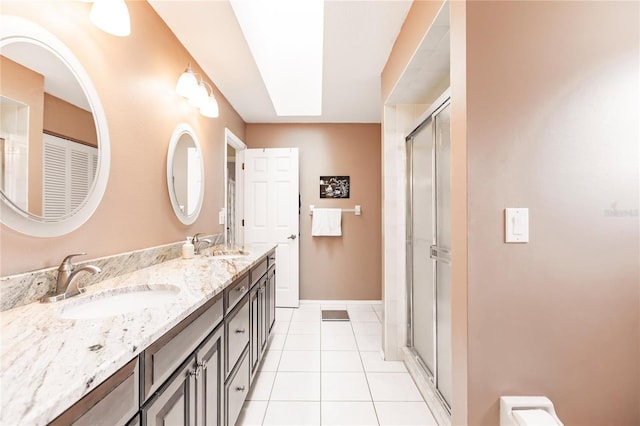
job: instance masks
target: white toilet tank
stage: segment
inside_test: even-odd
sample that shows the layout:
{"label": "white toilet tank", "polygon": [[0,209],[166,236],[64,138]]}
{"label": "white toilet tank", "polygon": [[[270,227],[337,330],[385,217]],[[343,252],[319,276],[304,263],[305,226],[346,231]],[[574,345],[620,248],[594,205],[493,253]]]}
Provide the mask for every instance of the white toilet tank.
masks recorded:
{"label": "white toilet tank", "polygon": [[535,396],[504,396],[500,398],[500,426],[564,426],[556,414],[553,403],[547,397]]}

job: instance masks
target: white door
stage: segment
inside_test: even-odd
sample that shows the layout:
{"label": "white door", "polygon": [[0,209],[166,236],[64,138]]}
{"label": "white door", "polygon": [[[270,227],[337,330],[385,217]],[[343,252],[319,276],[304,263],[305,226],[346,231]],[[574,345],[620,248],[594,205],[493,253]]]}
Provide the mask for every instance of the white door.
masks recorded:
{"label": "white door", "polygon": [[277,245],[276,252],[277,271],[276,288],[276,307],[298,307],[299,299],[299,153],[297,148],[276,148],[274,149],[248,149],[244,151],[244,185],[245,189],[244,204],[244,243],[249,244],[270,244]]}

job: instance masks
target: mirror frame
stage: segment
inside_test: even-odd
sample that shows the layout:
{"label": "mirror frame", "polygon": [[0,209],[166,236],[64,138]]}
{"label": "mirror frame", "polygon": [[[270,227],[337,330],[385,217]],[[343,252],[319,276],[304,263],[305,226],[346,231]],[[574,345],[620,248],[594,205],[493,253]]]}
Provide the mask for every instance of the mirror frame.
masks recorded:
{"label": "mirror frame", "polygon": [[105,191],[109,175],[110,163],[110,148],[109,135],[106,116],[97,92],[88,74],[78,59],[66,45],[54,35],[38,25],[26,19],[9,15],[0,15],[0,48],[6,45],[17,42],[31,43],[41,47],[58,57],[69,69],[76,78],[84,92],[93,112],[98,142],[98,165],[92,188],[82,205],[67,216],[49,219],[26,212],[18,207],[0,190],[0,221],[9,228],[24,234],[35,237],[55,237],[67,234],[79,228],[93,215],[101,201]]}
{"label": "mirror frame", "polygon": [[[177,125],[172,134],[169,145],[167,160],[167,185],[171,203],[174,212],[177,218],[185,225],[191,225],[196,221],[202,208],[205,190],[204,158],[202,149],[198,139],[192,127],[186,123],[182,123]],[[173,170],[174,156],[180,137],[185,134],[189,135],[192,139],[200,155],[200,171],[202,180],[201,189],[195,211],[191,215],[183,213],[180,209],[173,184]]]}

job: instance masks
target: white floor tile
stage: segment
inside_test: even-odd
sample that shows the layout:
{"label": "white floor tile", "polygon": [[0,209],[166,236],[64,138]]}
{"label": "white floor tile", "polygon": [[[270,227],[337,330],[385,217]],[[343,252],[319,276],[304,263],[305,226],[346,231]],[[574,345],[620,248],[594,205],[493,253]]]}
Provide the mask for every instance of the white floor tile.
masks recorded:
{"label": "white floor tile", "polygon": [[276,401],[320,401],[320,373],[298,372],[278,372],[276,376],[271,396],[271,400]]}
{"label": "white floor tile", "polygon": [[408,373],[367,373],[367,377],[372,396],[374,401],[424,401],[416,386]]}
{"label": "white floor tile", "polygon": [[247,400],[255,400],[268,401],[270,397],[276,374],[275,372],[269,372],[265,371],[255,375],[254,381],[251,386],[251,390],[247,396]]}
{"label": "white floor tile", "polygon": [[356,339],[358,348],[358,350],[363,351],[381,351],[382,345],[381,336],[377,335],[356,335]]}
{"label": "white floor tile", "polygon": [[299,306],[298,310],[311,310],[320,311],[321,309],[321,304],[319,303],[315,303],[303,302],[299,304]]}
{"label": "white floor tile", "polygon": [[371,321],[367,322],[357,321],[352,321],[352,327],[355,335],[373,335],[380,336],[382,331],[382,327],[380,323]]}
{"label": "white floor tile", "polygon": [[278,371],[297,372],[320,372],[320,351],[314,350],[316,351],[283,351]]}
{"label": "white floor tile", "polygon": [[322,425],[347,426],[347,425],[374,426],[378,425],[375,409],[372,402],[349,402],[321,401],[321,415]]}
{"label": "white floor tile", "polygon": [[343,335],[321,334],[321,349],[324,351],[328,350],[333,351],[354,351],[358,350],[355,339],[353,335]]}
{"label": "white floor tile", "polygon": [[374,306],[370,303],[354,303],[352,304],[348,304],[346,308],[350,311],[372,311]]}
{"label": "white floor tile", "polygon": [[320,306],[322,310],[346,310],[347,308],[346,304],[324,304]]}
{"label": "white floor tile", "polygon": [[276,321],[290,321],[293,313],[295,309],[293,308],[276,308]]}
{"label": "white floor tile", "polygon": [[384,322],[384,311],[379,311],[381,312],[376,311],[376,315],[381,323],[382,325]]}
{"label": "white floor tile", "polygon": [[407,372],[405,364],[401,361],[387,361],[383,360],[382,355],[378,350],[373,352],[360,352],[360,354],[365,371],[370,372]]}
{"label": "white floor tile", "polygon": [[237,421],[236,422],[236,426],[258,426],[262,425],[268,402],[269,401],[246,401],[243,406]]}
{"label": "white floor tile", "polygon": [[262,371],[269,371],[273,372],[277,371],[282,351],[278,350],[268,350],[264,353],[259,370]]}
{"label": "white floor tile", "polygon": [[286,341],[284,345],[284,350],[290,351],[291,350],[320,350],[320,335],[300,335],[288,335]]}
{"label": "white floor tile", "polygon": [[289,327],[288,334],[310,334],[319,335],[321,330],[320,323],[321,322],[316,321],[312,322],[291,322]]}
{"label": "white floor tile", "polygon": [[298,426],[307,425],[320,425],[320,402],[288,402],[270,401],[267,409],[263,425],[276,425],[280,426],[289,425],[294,425]]}
{"label": "white floor tile", "polygon": [[292,322],[319,322],[321,319],[321,314],[319,309],[313,309],[310,308],[306,309],[299,309],[294,312],[291,319]]}
{"label": "white floor tile", "polygon": [[380,424],[385,426],[390,425],[409,425],[432,426],[437,426],[437,423],[427,406],[424,402],[374,402]]}
{"label": "white floor tile", "polygon": [[287,334],[290,324],[290,322],[286,321],[282,321],[276,320],[272,328],[271,333],[274,334]]}
{"label": "white floor tile", "polygon": [[322,401],[371,401],[371,396],[367,383],[367,380],[364,373],[340,372],[321,373],[321,391]]}
{"label": "white floor tile", "polygon": [[324,335],[332,334],[333,335],[353,335],[353,330],[350,321],[322,321],[321,324],[321,333]]}
{"label": "white floor tile", "polygon": [[371,321],[380,322],[375,312],[370,307],[366,310],[362,309],[353,309],[349,306],[349,314],[351,321]]}
{"label": "white floor tile", "polygon": [[362,372],[363,368],[359,352],[355,351],[321,351],[321,372]]}
{"label": "white floor tile", "polygon": [[268,346],[267,350],[282,350],[284,346],[285,342],[287,336],[284,334],[272,334],[270,337]]}

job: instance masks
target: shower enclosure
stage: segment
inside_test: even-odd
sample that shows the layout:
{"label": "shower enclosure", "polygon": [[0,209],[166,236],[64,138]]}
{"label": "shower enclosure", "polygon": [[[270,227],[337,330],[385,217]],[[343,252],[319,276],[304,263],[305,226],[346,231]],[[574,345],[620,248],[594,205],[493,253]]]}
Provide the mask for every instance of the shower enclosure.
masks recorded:
{"label": "shower enclosure", "polygon": [[448,99],[442,103],[406,138],[407,147],[407,239],[408,347],[429,378],[434,389],[450,412],[452,371],[451,347],[451,184],[450,104]]}

